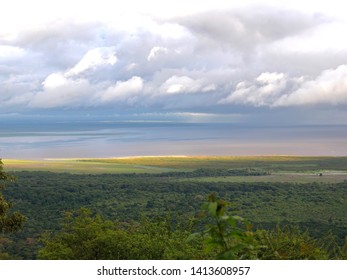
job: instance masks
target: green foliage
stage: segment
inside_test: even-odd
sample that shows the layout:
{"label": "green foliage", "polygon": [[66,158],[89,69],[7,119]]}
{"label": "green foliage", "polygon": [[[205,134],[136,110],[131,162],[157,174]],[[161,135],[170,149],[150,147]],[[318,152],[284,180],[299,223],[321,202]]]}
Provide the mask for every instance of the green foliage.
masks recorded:
{"label": "green foliage", "polygon": [[167,177],[186,178],[190,178],[211,177],[234,176],[261,176],[270,175],[270,171],[265,171],[261,169],[249,168],[225,169],[227,168],[199,168],[195,170],[188,172],[168,172],[162,173],[155,175],[158,177]]}
{"label": "green foliage", "polygon": [[[228,203],[220,199],[218,199],[214,193],[208,196],[208,202],[203,205],[206,221],[206,230],[201,232],[207,245],[209,250],[215,253],[214,259],[255,259],[278,260],[299,260],[304,259],[313,260],[336,259],[346,259],[346,243],[340,247],[336,242],[334,236],[328,235],[323,239],[318,240],[311,237],[307,231],[303,232],[297,227],[277,227],[271,230],[260,230],[252,231],[250,225],[245,222],[243,218],[230,215],[227,210]],[[194,238],[198,234],[194,234],[189,238]]]}
{"label": "green foliage", "polygon": [[289,227],[280,228],[278,225],[275,230],[260,230],[256,231],[255,236],[259,243],[263,245],[258,253],[258,259],[277,260],[298,260],[302,259],[313,260],[320,260],[329,259],[329,255],[327,249],[322,242],[311,237],[306,230],[304,233],[297,228]]}
{"label": "green foliage", "polygon": [[2,191],[5,187],[4,182],[9,181],[14,181],[14,177],[3,171],[3,164],[0,158],[0,259],[11,259],[11,256],[6,252],[4,252],[4,245],[10,241],[6,238],[4,238],[4,233],[12,233],[18,231],[22,226],[25,220],[24,216],[18,212],[11,212],[12,203],[7,201],[3,196]]}
{"label": "green foliage", "polygon": [[19,213],[20,212],[15,212],[11,213],[10,208],[12,207],[12,203],[7,201],[6,200],[3,195],[1,191],[5,187],[4,184],[5,181],[13,181],[14,177],[3,171],[3,164],[0,158],[0,234],[3,233],[14,232],[19,230],[25,220],[24,216]]}
{"label": "green foliage", "polygon": [[[203,217],[207,220],[206,229],[200,233],[203,237],[209,251],[216,255],[212,258],[221,259],[255,259],[257,256],[258,245],[251,230],[250,225],[242,218],[236,215],[231,215],[228,211],[228,203],[222,199],[218,199],[215,193],[213,193],[208,196],[208,202],[204,203],[202,207],[203,211]],[[195,234],[190,237],[191,239],[199,235]]]}
{"label": "green foliage", "polygon": [[118,220],[123,222],[138,221],[142,214],[153,220],[157,217],[165,216],[169,213],[187,219],[193,216],[199,208],[204,198],[211,192],[218,192],[219,196],[229,201],[233,201],[237,207],[233,209],[233,216],[241,216],[253,224],[254,228],[273,229],[279,224],[284,225],[299,226],[302,231],[308,230],[310,235],[316,239],[322,239],[329,230],[336,236],[336,242],[341,246],[347,233],[346,198],[347,182],[333,183],[302,183],[290,182],[285,183],[277,182],[202,182],[182,181],[181,177],[176,177],[172,174],[164,177],[157,174],[124,174],[80,175],[64,173],[40,172],[15,172],[16,182],[7,182],[7,187],[3,192],[5,197],[13,202],[13,206],[10,210],[19,211],[28,217],[25,227],[12,238],[15,242],[4,245],[5,250],[18,258],[35,259],[38,246],[38,236],[45,231],[57,232],[60,228],[62,213],[67,210],[75,210],[85,207],[99,213],[106,219],[114,221]]}
{"label": "green foliage", "polygon": [[0,260],[5,260],[12,259],[12,258],[8,252],[6,252],[5,248],[4,248],[7,244],[13,242],[7,238],[3,236],[0,236]]}
{"label": "green foliage", "polygon": [[87,259],[93,260],[104,259],[180,259],[202,257],[200,253],[202,251],[199,247],[197,242],[190,244],[183,242],[190,233],[181,228],[177,229],[172,229],[172,224],[170,219],[155,222],[151,222],[147,219],[143,218],[142,223],[134,222],[123,224],[105,220],[99,215],[93,216],[89,210],[85,209],[81,209],[77,213],[69,212],[66,213],[62,229],[56,235],[50,235],[46,234],[43,238],[44,247],[39,252],[39,258],[44,259],[72,259],[76,260]]}
{"label": "green foliage", "polygon": [[335,246],[339,249],[337,249],[338,253],[336,255],[340,256],[338,258],[338,259],[345,260],[347,260],[347,237],[346,235],[344,243],[341,247],[337,246]]}

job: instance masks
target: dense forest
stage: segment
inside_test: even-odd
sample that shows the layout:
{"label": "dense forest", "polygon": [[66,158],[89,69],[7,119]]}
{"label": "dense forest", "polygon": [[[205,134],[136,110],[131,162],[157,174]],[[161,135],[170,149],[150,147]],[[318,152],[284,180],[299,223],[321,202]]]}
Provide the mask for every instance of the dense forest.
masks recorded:
{"label": "dense forest", "polygon": [[[153,174],[146,173],[102,174],[77,174],[34,171],[13,172],[17,180],[6,182],[7,187],[2,191],[5,197],[13,203],[12,210],[22,213],[26,218],[23,228],[15,233],[2,233],[0,251],[6,252],[11,258],[22,259],[172,259],[254,258],[273,259],[307,258],[312,259],[325,259],[346,258],[345,236],[347,235],[346,199],[347,181],[329,183],[325,182],[232,182],[217,180],[226,176],[261,176],[268,175],[270,171],[257,168],[240,168],[232,169],[203,167],[187,172],[176,171]],[[218,178],[214,181],[199,180],[207,177]]]}

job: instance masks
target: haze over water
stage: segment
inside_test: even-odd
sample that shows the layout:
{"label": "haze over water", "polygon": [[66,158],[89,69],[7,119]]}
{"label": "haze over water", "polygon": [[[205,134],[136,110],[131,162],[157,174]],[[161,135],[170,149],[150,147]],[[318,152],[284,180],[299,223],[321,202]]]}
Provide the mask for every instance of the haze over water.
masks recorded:
{"label": "haze over water", "polygon": [[34,159],[55,158],[121,157],[138,156],[189,155],[193,156],[202,155],[285,155],[328,156],[347,156],[347,127],[343,126],[259,127],[243,126],[232,124],[160,122],[115,122],[99,121],[85,122],[73,121],[69,122],[12,123],[8,124],[2,123],[0,129],[0,158]]}

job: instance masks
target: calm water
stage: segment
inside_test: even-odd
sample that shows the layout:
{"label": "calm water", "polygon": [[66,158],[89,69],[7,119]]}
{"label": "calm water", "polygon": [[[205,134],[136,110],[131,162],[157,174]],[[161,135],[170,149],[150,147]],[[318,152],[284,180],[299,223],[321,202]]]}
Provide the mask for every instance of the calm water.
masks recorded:
{"label": "calm water", "polygon": [[201,124],[125,122],[124,123],[96,121],[92,122],[34,122],[24,122],[0,123],[0,158],[12,158],[33,159],[79,157],[116,157],[150,155],[262,155],[267,154],[316,155],[347,156],[347,126],[331,126],[279,127],[246,127],[228,124]]}

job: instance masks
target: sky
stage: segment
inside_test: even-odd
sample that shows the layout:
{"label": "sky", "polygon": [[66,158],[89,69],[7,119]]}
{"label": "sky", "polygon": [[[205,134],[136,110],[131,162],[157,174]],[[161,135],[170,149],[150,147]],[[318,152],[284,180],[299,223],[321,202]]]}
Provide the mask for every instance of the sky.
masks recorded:
{"label": "sky", "polygon": [[225,0],[175,1],[132,0],[122,1],[93,0],[89,1],[37,1],[11,0],[1,4],[0,17],[0,114],[2,118],[13,116],[103,116],[117,119],[198,122],[224,122],[260,125],[347,125],[347,12],[343,0],[318,1],[229,1]]}

